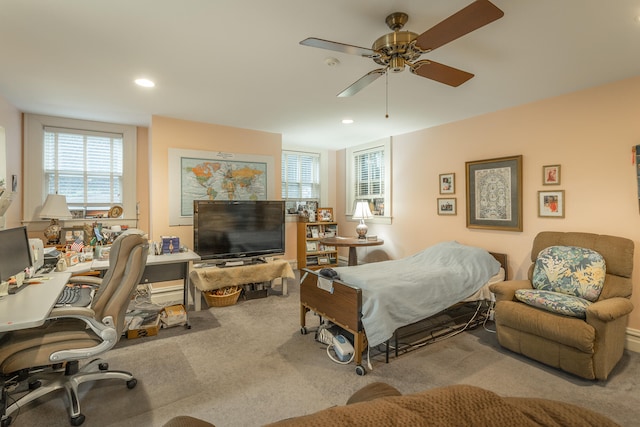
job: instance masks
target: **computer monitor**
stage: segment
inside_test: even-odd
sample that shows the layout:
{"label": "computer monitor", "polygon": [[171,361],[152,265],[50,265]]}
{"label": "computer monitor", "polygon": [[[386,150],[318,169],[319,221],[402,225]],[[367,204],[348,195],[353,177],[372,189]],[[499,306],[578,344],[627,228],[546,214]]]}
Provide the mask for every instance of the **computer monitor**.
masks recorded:
{"label": "computer monitor", "polygon": [[26,227],[15,228],[0,230],[0,281],[6,281],[11,277],[19,273],[32,266],[30,247]]}

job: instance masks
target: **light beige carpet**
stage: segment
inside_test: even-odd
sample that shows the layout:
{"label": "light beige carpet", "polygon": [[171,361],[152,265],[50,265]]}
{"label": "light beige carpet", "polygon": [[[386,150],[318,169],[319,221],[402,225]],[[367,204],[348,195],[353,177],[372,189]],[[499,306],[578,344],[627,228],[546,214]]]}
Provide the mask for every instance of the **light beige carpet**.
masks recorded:
{"label": "light beige carpet", "polygon": [[[362,377],[356,375],[354,365],[338,365],[327,358],[324,346],[314,341],[313,334],[300,335],[298,286],[290,286],[290,294],[246,301],[230,307],[210,309],[219,327],[153,341],[144,341],[108,352],[111,368],[132,370],[140,383],[131,391],[118,381],[82,388],[82,411],[86,416],[85,426],[160,426],[174,415],[187,414],[206,419],[219,427],[254,426],[343,404],[354,391],[371,382],[384,381],[407,393],[453,384],[469,384],[482,387],[502,395],[552,398],[588,407],[610,417],[624,426],[636,425],[640,415],[640,355],[627,351],[607,382],[586,381],[534,362],[499,348],[494,334],[480,328],[406,354],[386,365],[381,355],[372,360],[374,370]],[[12,426],[69,426],[64,400],[61,393],[56,399],[49,397],[21,411]],[[318,318],[308,313],[307,324],[317,324]]]}

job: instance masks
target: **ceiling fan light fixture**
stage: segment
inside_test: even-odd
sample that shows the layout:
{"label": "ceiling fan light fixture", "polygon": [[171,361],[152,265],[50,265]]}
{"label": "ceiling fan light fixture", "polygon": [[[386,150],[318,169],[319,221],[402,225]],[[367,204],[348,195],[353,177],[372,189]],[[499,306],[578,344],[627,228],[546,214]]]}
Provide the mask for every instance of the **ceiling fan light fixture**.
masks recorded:
{"label": "ceiling fan light fixture", "polygon": [[389,64],[389,70],[395,73],[401,72],[404,70],[405,66],[405,60],[401,57],[394,57],[390,59]]}

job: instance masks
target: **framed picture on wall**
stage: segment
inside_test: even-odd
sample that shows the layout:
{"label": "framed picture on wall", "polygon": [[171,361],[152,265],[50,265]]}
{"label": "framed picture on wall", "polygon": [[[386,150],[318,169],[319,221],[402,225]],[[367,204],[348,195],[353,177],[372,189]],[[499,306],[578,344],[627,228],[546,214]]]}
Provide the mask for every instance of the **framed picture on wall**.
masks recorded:
{"label": "framed picture on wall", "polygon": [[511,231],[522,231],[522,155],[516,156],[466,162],[466,177],[467,227],[472,228]]}
{"label": "framed picture on wall", "polygon": [[557,191],[538,191],[538,217],[547,217],[564,218],[565,214],[565,203],[564,190]]}
{"label": "framed picture on wall", "polygon": [[456,198],[437,198],[438,205],[437,206],[438,212],[437,210],[438,215],[457,215],[457,202]]}
{"label": "framed picture on wall", "polygon": [[455,194],[455,173],[448,173],[444,174],[439,174],[439,194]]}
{"label": "framed picture on wall", "polygon": [[560,185],[561,181],[560,180],[561,165],[547,165],[543,167],[543,185]]}

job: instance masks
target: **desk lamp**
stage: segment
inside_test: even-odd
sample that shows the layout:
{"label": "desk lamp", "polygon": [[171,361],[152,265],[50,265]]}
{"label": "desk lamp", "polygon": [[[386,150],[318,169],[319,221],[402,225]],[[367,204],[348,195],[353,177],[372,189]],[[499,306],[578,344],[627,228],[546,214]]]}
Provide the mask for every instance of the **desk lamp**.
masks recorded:
{"label": "desk lamp", "polygon": [[365,200],[360,200],[356,202],[352,219],[356,220],[360,219],[360,223],[356,226],[356,230],[359,239],[366,239],[366,236],[368,229],[367,225],[365,223],[365,219],[372,218],[373,215],[369,207],[369,202]]}
{"label": "desk lamp", "polygon": [[72,217],[67,205],[66,198],[64,195],[52,194],[48,194],[39,216],[44,219],[51,219],[49,226],[44,231],[45,236],[48,240],[47,245],[55,245],[59,244],[62,226],[58,223],[60,219],[71,219]]}

